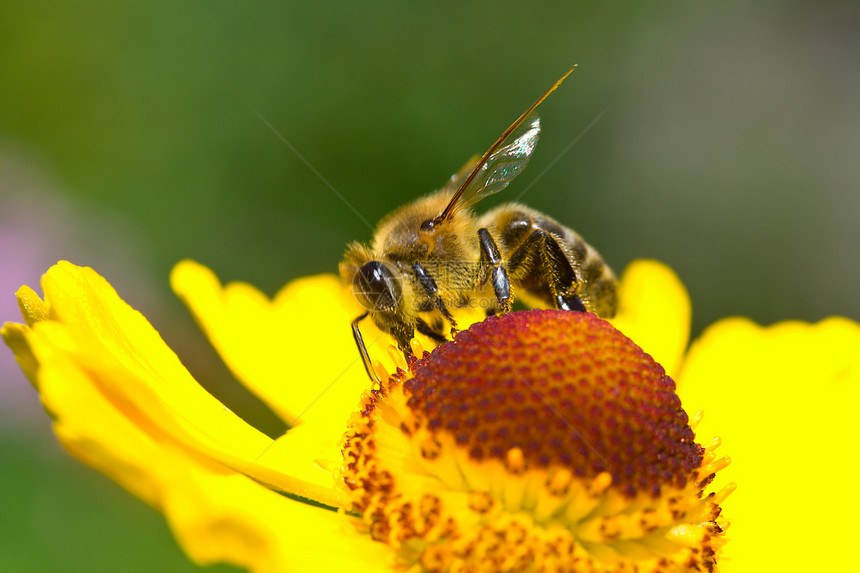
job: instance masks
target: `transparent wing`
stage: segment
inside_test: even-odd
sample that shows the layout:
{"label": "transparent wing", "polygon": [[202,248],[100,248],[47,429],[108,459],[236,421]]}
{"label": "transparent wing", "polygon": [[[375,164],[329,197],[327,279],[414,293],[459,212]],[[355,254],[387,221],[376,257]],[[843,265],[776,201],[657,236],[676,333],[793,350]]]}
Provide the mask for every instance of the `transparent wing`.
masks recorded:
{"label": "transparent wing", "polygon": [[442,189],[449,193],[454,193],[462,184],[470,174],[479,160],[481,156],[475,155],[468,160],[459,171],[451,176]]}
{"label": "transparent wing", "polygon": [[502,143],[500,147],[490,155],[472,180],[463,191],[459,198],[458,207],[463,208],[473,205],[484,198],[501,191],[508,186],[510,182],[522,172],[527,165],[538,141],[540,132],[540,119],[536,113],[532,113]]}
{"label": "transparent wing", "polygon": [[445,208],[439,216],[422,224],[422,229],[428,230],[443,222],[454,213],[465,207],[473,205],[480,200],[505,188],[526,166],[538,140],[540,129],[540,121],[535,110],[570,74],[576,66],[574,66],[557,81],[507,128],[475,165],[471,172],[463,179],[461,175],[462,171],[455,176],[462,181]]}

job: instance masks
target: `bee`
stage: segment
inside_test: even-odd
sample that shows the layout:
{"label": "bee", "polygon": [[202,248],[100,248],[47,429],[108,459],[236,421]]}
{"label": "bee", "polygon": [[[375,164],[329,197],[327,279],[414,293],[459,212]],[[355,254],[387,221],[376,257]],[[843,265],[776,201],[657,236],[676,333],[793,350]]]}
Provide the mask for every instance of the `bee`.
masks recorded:
{"label": "bee", "polygon": [[358,325],[369,316],[379,329],[391,335],[408,360],[412,355],[410,342],[418,331],[439,344],[458,333],[454,310],[478,306],[488,315],[509,313],[515,296],[530,306],[594,313],[608,319],[617,312],[616,277],[597,252],[575,232],[542,213],[518,203],[506,203],[477,218],[470,208],[482,199],[503,190],[525,168],[535,148],[540,132],[540,120],[535,110],[574,69],[575,65],[513,122],[478,160],[469,162],[442,189],[406,205],[385,217],[378,225],[371,244],[351,243],[339,268],[344,284],[351,286],[356,300],[367,310],[352,322],[352,333],[369,377],[378,382]]}

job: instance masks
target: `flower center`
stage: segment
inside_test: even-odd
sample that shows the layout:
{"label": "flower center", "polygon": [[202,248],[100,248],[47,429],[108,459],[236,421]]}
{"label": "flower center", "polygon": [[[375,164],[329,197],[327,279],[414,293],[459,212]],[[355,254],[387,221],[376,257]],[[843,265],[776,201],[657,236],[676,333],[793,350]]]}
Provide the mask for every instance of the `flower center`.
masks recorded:
{"label": "flower center", "polygon": [[672,382],[659,364],[609,324],[591,314],[556,311],[528,311],[484,320],[413,364],[408,373],[400,370],[378,389],[368,393],[345,439],[343,479],[371,536],[394,547],[401,563],[430,571],[464,570],[489,571],[628,571],[632,562],[640,571],[713,570],[722,535],[719,504],[730,490],[706,495],[704,489],[726,460],[714,461],[714,454],[697,444]]}

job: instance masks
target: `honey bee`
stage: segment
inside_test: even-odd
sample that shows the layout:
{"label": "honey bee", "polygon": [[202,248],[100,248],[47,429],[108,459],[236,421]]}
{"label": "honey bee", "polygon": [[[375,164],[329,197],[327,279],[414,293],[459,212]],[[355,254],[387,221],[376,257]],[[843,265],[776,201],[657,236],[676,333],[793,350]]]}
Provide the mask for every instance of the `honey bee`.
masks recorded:
{"label": "honey bee", "polygon": [[406,357],[412,357],[410,342],[416,331],[440,344],[457,333],[457,322],[451,310],[473,307],[483,308],[487,315],[509,313],[515,295],[528,305],[594,313],[608,319],[617,312],[616,277],[597,252],[576,233],[538,211],[517,203],[506,203],[477,218],[469,209],[483,198],[502,191],[526,167],[538,140],[541,123],[535,110],[574,69],[575,65],[514,121],[478,160],[469,162],[438,191],[406,205],[388,215],[378,225],[371,244],[351,243],[339,268],[343,280],[366,311],[352,322],[352,333],[369,377],[378,382],[358,325],[368,315],[381,330],[390,334]]}

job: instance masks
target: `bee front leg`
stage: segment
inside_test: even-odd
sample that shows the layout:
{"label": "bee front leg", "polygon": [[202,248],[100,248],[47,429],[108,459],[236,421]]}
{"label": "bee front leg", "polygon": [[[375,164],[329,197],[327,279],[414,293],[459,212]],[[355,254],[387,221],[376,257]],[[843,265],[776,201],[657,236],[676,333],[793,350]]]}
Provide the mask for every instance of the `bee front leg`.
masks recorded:
{"label": "bee front leg", "polygon": [[[403,320],[397,312],[378,312],[373,315],[374,322],[381,331],[386,332],[395,340],[398,348],[403,354],[408,364],[414,356],[410,342],[414,337],[415,329],[413,325]],[[379,382],[358,327],[358,323],[370,313],[366,313],[353,321],[353,334],[366,369],[371,379],[375,382]]]}
{"label": "bee front leg", "polygon": [[[502,263],[502,258],[497,245],[487,229],[482,227],[478,231],[481,254],[481,263],[484,268],[490,267],[491,278],[492,284],[498,305],[498,313],[503,315],[509,312],[512,298],[509,279],[506,271]],[[482,274],[481,281],[486,280],[486,276]]]}
{"label": "bee front leg", "polygon": [[549,288],[554,306],[561,310],[578,311],[583,312],[587,310],[580,296],[580,282],[569,260],[556,237],[541,229],[535,229],[523,243],[512,254],[508,263],[508,269],[514,277],[540,276]]}
{"label": "bee front leg", "polygon": [[365,344],[358,324],[370,314],[366,312],[353,320],[351,324],[353,336],[358,350],[367,374],[373,382],[380,383],[380,381],[376,373]]}
{"label": "bee front leg", "polygon": [[420,263],[417,262],[412,265],[412,270],[425,293],[433,305],[440,313],[451,325],[451,335],[454,336],[458,331],[456,322],[439,294],[438,286],[433,278]]}
{"label": "bee front leg", "polygon": [[[416,356],[409,343],[415,336],[415,330],[407,323],[390,316],[380,314],[375,316],[374,321],[379,321],[383,324],[376,323],[378,327],[389,332],[396,342],[408,364]],[[371,314],[366,312],[352,321],[352,336],[368,376],[372,382],[380,383],[366,346],[358,324]]]}

